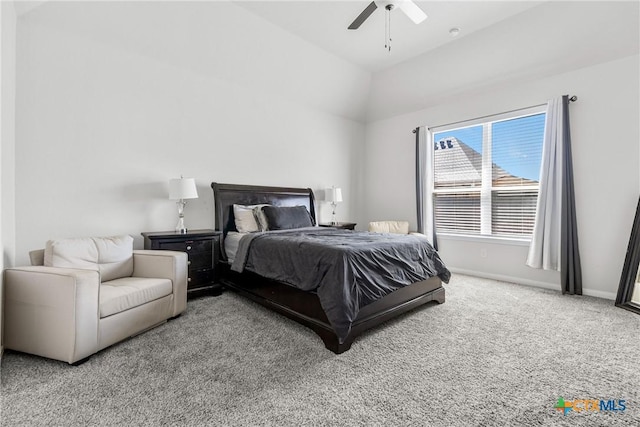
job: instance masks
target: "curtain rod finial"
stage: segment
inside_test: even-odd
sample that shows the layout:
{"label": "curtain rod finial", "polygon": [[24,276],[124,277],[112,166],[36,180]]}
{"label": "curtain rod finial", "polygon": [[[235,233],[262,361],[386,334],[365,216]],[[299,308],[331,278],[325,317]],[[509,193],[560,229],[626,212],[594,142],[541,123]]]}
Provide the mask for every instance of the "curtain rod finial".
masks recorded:
{"label": "curtain rod finial", "polygon": [[569,100],[570,102],[574,102],[578,100],[578,97],[575,95],[574,95],[570,97]]}

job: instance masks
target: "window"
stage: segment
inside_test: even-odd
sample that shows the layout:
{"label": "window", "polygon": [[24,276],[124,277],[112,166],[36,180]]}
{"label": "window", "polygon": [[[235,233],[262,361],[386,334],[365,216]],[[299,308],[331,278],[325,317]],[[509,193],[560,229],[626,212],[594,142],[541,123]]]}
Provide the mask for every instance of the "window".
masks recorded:
{"label": "window", "polygon": [[433,133],[435,218],[437,232],[459,234],[522,238],[530,237],[533,230],[539,185],[539,177],[545,120],[545,113],[539,107],[508,116],[502,115],[479,121],[463,123],[454,128],[436,128]]}

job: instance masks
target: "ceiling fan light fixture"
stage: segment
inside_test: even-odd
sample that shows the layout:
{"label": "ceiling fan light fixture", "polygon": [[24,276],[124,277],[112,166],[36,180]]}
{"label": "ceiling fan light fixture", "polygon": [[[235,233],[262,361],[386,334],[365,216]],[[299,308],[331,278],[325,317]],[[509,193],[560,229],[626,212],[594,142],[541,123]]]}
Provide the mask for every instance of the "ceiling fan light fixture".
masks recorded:
{"label": "ceiling fan light fixture", "polygon": [[408,18],[416,24],[423,22],[427,17],[425,12],[411,0],[374,0],[363,10],[349,26],[348,29],[355,30],[359,28],[362,24],[377,8],[381,8],[389,12],[399,8]]}

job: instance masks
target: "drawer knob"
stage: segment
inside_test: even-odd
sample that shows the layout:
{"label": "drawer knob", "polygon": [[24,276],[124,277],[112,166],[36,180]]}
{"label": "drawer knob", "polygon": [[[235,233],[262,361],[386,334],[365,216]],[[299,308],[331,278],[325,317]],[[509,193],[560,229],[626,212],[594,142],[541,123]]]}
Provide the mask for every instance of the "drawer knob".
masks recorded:
{"label": "drawer knob", "polygon": [[191,250],[191,246],[187,246],[186,248],[187,250]]}
{"label": "drawer knob", "polygon": [[190,282],[191,282],[191,278],[188,278],[187,281]]}
{"label": "drawer knob", "polygon": [[191,261],[188,261],[188,265],[191,265]]}

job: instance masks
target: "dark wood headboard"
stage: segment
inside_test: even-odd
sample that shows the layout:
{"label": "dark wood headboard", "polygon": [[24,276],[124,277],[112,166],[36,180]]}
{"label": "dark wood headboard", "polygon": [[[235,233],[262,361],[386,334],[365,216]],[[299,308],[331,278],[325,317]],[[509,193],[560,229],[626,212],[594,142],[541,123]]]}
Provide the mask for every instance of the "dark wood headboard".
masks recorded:
{"label": "dark wood headboard", "polygon": [[277,187],[246,185],[215,183],[214,181],[211,185],[214,195],[215,219],[215,226],[216,230],[222,231],[224,237],[230,231],[236,231],[233,209],[233,204],[249,205],[262,204],[270,204],[276,206],[296,206],[301,205],[306,207],[310,213],[312,218],[313,224],[316,225],[315,202],[313,191],[309,188],[299,188]]}

